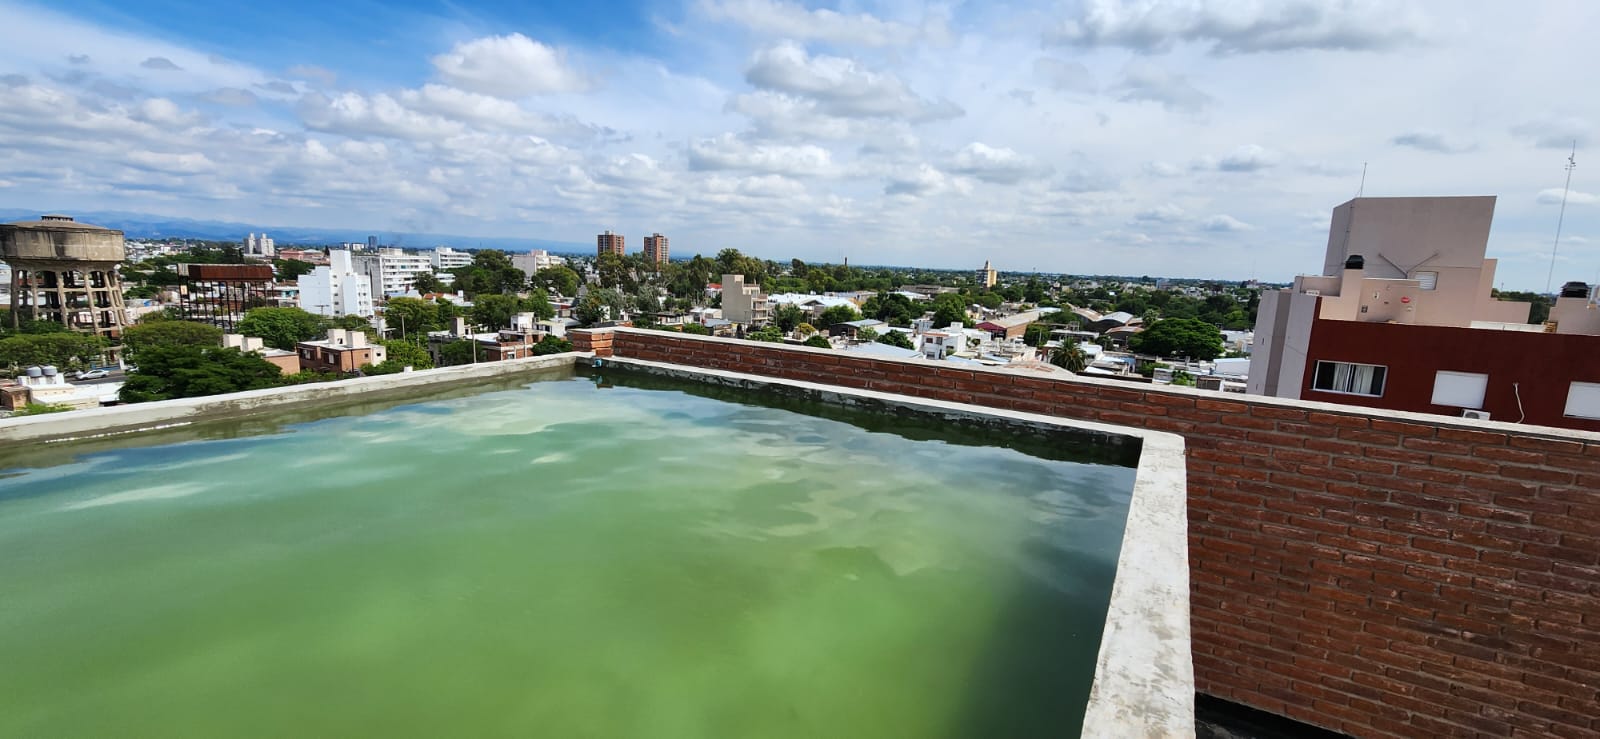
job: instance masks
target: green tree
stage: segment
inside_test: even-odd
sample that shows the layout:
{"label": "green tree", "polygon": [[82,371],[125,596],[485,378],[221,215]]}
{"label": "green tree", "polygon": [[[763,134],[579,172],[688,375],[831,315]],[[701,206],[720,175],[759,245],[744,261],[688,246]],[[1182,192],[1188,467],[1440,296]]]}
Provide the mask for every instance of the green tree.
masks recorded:
{"label": "green tree", "polygon": [[775,326],[768,326],[761,329],[754,331],[748,333],[745,338],[755,341],[774,343],[779,343],[784,341],[784,333]]}
{"label": "green tree", "polygon": [[603,288],[589,290],[574,308],[574,317],[583,325],[588,326],[608,320],[619,320],[625,310],[625,300],[621,293],[613,289]]}
{"label": "green tree", "polygon": [[428,352],[410,341],[400,340],[381,340],[381,344],[385,349],[386,359],[366,370],[367,374],[376,375],[399,373],[409,366],[416,370],[431,369],[434,363]]}
{"label": "green tree", "polygon": [[772,313],[772,322],[785,332],[794,330],[800,323],[804,322],[805,314],[798,306],[791,303],[780,304]]}
{"label": "green tree", "polygon": [[141,352],[150,347],[184,346],[212,347],[221,345],[223,330],[210,324],[182,320],[176,321],[163,321],[126,327],[122,339],[129,357],[136,361]]}
{"label": "green tree", "polygon": [[537,318],[543,319],[553,316],[553,310],[546,299],[523,299],[514,295],[498,294],[482,294],[475,301],[470,313],[474,323],[496,330],[512,326],[515,315],[525,312],[535,313]]}
{"label": "green tree", "polygon": [[533,278],[534,285],[556,295],[565,296],[571,296],[575,295],[580,284],[580,277],[577,272],[565,266],[556,266],[543,269],[537,271]]}
{"label": "green tree", "polygon": [[813,334],[806,339],[803,343],[804,345],[818,348],[829,349],[833,348],[828,339],[818,334]]}
{"label": "green tree", "polygon": [[175,345],[146,348],[140,356],[138,370],[128,374],[119,396],[123,402],[132,403],[220,394],[278,386],[284,383],[280,368],[255,353],[245,353],[233,348]]}
{"label": "green tree", "polygon": [[904,331],[886,331],[878,335],[876,342],[905,349],[916,349],[910,337]]}
{"label": "green tree", "polygon": [[420,295],[444,292],[445,287],[444,283],[434,273],[427,271],[413,273],[413,289]]}
{"label": "green tree", "polygon": [[565,339],[551,335],[546,335],[534,346],[533,351],[534,355],[539,356],[573,351],[573,346],[571,342]]}
{"label": "green tree", "polygon": [[247,336],[260,337],[268,347],[294,351],[296,343],[314,339],[325,332],[327,323],[323,318],[296,307],[265,307],[248,310],[236,327],[238,332]]}
{"label": "green tree", "polygon": [[884,321],[890,325],[907,326],[915,318],[921,315],[921,311],[917,310],[908,297],[898,293],[884,291],[869,299],[862,305],[862,312],[865,316]]}
{"label": "green tree", "polygon": [[858,329],[855,336],[859,341],[866,342],[876,342],[879,338],[879,334],[875,329],[868,327]]}
{"label": "green tree", "polygon": [[58,333],[13,335],[0,340],[0,367],[10,368],[14,371],[30,366],[45,366],[52,365],[64,370],[78,369],[89,364],[102,353],[106,345],[104,340],[96,336],[71,332]]}
{"label": "green tree", "polygon": [[1063,346],[1050,352],[1049,363],[1075,373],[1082,373],[1088,366],[1088,356],[1076,343],[1066,342]]}
{"label": "green tree", "polygon": [[1223,343],[1221,333],[1215,325],[1197,319],[1177,318],[1168,318],[1159,321],[1130,338],[1130,348],[1137,352],[1164,357],[1185,357],[1202,361],[1214,359],[1223,353]]}
{"label": "green tree", "polygon": [[471,264],[455,270],[455,287],[471,298],[483,293],[514,293],[523,289],[527,281],[526,274],[512,265],[510,258],[505,252],[497,250],[482,250],[475,253]]}
{"label": "green tree", "polygon": [[371,323],[365,318],[354,314],[331,319],[328,323],[333,327],[355,331],[359,331],[371,334],[373,330]]}
{"label": "green tree", "polygon": [[695,335],[703,335],[701,336],[711,335],[711,330],[705,326],[697,323],[685,323],[680,331],[684,334]]}
{"label": "green tree", "polygon": [[826,308],[819,317],[819,323],[824,326],[832,326],[836,324],[858,320],[862,317],[854,307],[847,305],[839,305]]}
{"label": "green tree", "polygon": [[477,359],[477,348],[475,340],[463,339],[447,343],[439,349],[439,366],[451,366],[475,363]]}
{"label": "green tree", "polygon": [[275,259],[272,261],[277,273],[277,279],[281,281],[293,281],[315,270],[316,265],[304,261],[291,259]]}
{"label": "green tree", "polygon": [[383,314],[388,328],[401,332],[402,338],[425,335],[428,331],[443,330],[446,322],[441,319],[440,304],[414,298],[394,297],[388,299],[384,307]]}
{"label": "green tree", "polygon": [[598,255],[595,266],[600,286],[630,293],[635,291],[637,287],[632,271],[622,257],[610,251]]}
{"label": "green tree", "polygon": [[934,326],[942,328],[958,323],[964,325],[968,323],[965,300],[958,294],[954,293],[942,293],[931,302],[934,313]]}
{"label": "green tree", "polygon": [[808,336],[819,333],[817,329],[809,323],[800,323],[794,329],[800,336]]}

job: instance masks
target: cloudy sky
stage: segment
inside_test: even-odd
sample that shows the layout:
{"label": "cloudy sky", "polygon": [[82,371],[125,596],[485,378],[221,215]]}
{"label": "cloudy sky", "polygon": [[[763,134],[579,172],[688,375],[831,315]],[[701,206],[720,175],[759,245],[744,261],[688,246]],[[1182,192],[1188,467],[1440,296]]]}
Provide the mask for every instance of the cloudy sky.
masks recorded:
{"label": "cloudy sky", "polygon": [[657,3],[509,3],[357,0],[228,4],[206,0],[78,1],[70,9],[0,0],[8,47],[0,59],[0,204],[51,210],[113,209],[250,223],[589,241],[603,228],[627,233],[631,250],[652,230],[671,235],[675,255],[734,247],[768,258],[970,267],[988,259],[1002,269],[1285,280],[1320,267],[1330,209],[1355,194],[1366,162],[1366,195],[1499,195],[1490,255],[1502,258],[1500,282],[1511,288],[1544,288],[1568,152],[1575,139],[1578,159],[1555,282],[1600,276],[1600,158],[1590,153],[1600,115],[1588,72],[1600,66],[1600,16],[1588,3],[1368,0],[1095,0],[925,3],[907,0],[803,4],[789,0],[667,0]]}

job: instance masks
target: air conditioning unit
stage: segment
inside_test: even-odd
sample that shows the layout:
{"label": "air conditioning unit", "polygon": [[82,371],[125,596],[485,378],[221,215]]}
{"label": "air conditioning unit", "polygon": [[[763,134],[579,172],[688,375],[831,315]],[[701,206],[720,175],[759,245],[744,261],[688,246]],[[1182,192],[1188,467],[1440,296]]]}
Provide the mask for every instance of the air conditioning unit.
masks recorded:
{"label": "air conditioning unit", "polygon": [[1466,409],[1462,411],[1462,418],[1480,420],[1490,420],[1491,415],[1488,411],[1468,409]]}

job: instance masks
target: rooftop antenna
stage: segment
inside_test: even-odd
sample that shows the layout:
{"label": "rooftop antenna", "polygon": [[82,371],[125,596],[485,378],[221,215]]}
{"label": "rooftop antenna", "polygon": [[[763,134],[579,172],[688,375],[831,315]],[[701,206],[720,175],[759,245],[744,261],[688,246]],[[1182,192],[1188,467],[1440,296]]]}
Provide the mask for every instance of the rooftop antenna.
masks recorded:
{"label": "rooftop antenna", "polygon": [[1363,196],[1365,179],[1367,172],[1368,163],[1364,162],[1360,182],[1356,196],[1358,198]]}
{"label": "rooftop antenna", "polygon": [[1573,170],[1576,166],[1575,160],[1576,140],[1574,140],[1572,151],[1565,166],[1567,174],[1561,204],[1555,238],[1552,249],[1552,255],[1545,292],[1550,293],[1553,276],[1560,236],[1564,219],[1564,211],[1570,189],[1570,183]]}

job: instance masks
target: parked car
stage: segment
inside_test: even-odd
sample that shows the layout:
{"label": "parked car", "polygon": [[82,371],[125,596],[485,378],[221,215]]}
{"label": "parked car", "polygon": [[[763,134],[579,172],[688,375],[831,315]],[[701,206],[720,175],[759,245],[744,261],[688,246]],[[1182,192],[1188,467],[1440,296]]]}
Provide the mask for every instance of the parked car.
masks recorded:
{"label": "parked car", "polygon": [[102,369],[94,369],[96,370],[81,371],[76,374],[77,380],[89,380],[106,378],[110,376],[110,371]]}

